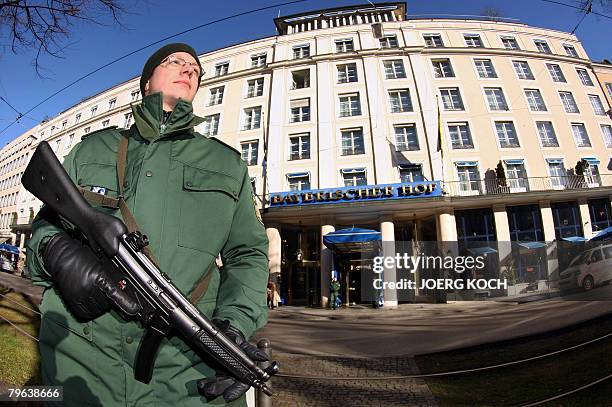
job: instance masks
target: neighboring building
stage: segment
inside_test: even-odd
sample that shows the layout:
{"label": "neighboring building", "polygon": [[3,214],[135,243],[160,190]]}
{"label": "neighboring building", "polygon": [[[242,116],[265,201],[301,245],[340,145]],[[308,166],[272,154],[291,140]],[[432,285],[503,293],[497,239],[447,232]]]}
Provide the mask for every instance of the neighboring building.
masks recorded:
{"label": "neighboring building", "polygon": [[[332,268],[340,272],[346,302],[360,302],[360,261],[356,252],[334,257],[321,240],[329,232],[353,226],[381,231],[384,241],[445,241],[451,253],[488,249],[493,269],[510,256],[496,242],[548,242],[580,236],[586,238],[612,224],[610,159],[612,148],[610,105],[594,74],[607,66],[592,63],[575,35],[512,22],[462,19],[405,19],[405,3],[399,2],[321,10],[274,19],[279,35],[219,49],[199,56],[206,74],[194,103],[195,113],[207,119],[198,129],[202,134],[218,137],[240,151],[249,168],[256,194],[267,201],[263,216],[270,240],[270,273],[280,279],[282,297],[290,304],[326,304]],[[74,133],[79,138],[88,126],[91,132],[100,128],[104,120],[123,128],[128,120],[129,106],[139,82],[138,77],[76,105],[39,129],[48,134],[50,126],[69,120],[66,130],[37,138],[54,141]],[[519,250],[529,251],[516,266],[514,292],[536,282],[549,280],[558,270],[537,260],[540,252],[528,244]],[[417,289],[399,300],[434,300],[435,292]],[[385,292],[385,305],[397,305],[396,292]],[[455,298],[473,298],[473,292],[455,292]],[[503,168],[505,183],[497,180],[496,168]],[[577,165],[584,174],[575,175]]]}
{"label": "neighboring building", "polygon": [[605,60],[602,62],[592,62],[592,68],[594,73],[598,81],[604,92],[608,103],[607,106],[609,110],[612,105],[612,64],[609,60]]}

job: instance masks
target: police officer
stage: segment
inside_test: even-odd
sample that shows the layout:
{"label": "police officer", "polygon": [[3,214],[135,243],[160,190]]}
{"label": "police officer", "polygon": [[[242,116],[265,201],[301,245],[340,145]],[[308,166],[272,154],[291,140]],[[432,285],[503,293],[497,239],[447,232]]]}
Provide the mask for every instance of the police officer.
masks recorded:
{"label": "police officer", "polygon": [[[264,360],[265,356],[246,340],[267,322],[266,292],[268,277],[268,241],[254,202],[247,169],[238,152],[217,139],[200,135],[193,128],[204,120],[193,114],[192,102],[198,90],[203,72],[196,51],[186,44],[169,44],[156,51],[145,64],[140,82],[143,100],[131,106],[135,123],[123,135],[116,127],[92,133],[76,145],[64,161],[64,166],[75,183],[84,190],[105,196],[98,204],[100,210],[122,218],[122,212],[108,203],[123,198],[142,232],[149,237],[151,250],[159,264],[183,293],[194,301],[199,310],[210,318],[255,360]],[[230,405],[244,405],[247,386],[210,367],[177,336],[164,339],[157,355],[151,383],[145,384],[134,380],[134,362],[144,331],[140,324],[123,319],[138,312],[139,306],[130,295],[120,289],[106,267],[66,224],[43,208],[33,223],[33,234],[27,245],[27,261],[34,283],[46,287],[41,305],[40,347],[42,376],[45,385],[64,386],[64,405],[88,406],[169,405],[192,406],[217,405],[233,401]],[[122,136],[128,139],[123,188],[118,183],[118,151]],[[222,262],[220,269],[214,260],[219,254]]]}

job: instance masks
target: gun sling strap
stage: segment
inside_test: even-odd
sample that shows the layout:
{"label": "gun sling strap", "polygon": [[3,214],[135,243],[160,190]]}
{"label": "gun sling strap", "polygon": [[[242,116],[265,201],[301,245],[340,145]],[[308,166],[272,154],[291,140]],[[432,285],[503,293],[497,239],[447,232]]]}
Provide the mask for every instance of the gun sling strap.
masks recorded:
{"label": "gun sling strap", "polygon": [[[86,200],[93,204],[120,209],[123,219],[129,231],[132,232],[138,230],[138,225],[133,215],[127,205],[124,199],[124,194],[125,172],[126,168],[129,139],[129,130],[122,130],[118,150],[117,161],[118,195],[117,199],[113,198],[97,193],[79,187],[79,190]],[[212,269],[215,264],[214,259],[210,266],[202,277],[194,287],[189,296],[189,301],[195,306],[206,292],[212,276]],[[158,262],[148,246],[143,249],[146,256],[159,268]]]}

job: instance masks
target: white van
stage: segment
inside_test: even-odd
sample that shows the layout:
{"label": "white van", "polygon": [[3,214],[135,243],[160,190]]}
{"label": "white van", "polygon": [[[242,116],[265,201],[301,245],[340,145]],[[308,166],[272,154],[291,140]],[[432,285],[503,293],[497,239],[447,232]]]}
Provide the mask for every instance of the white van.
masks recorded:
{"label": "white van", "polygon": [[612,280],[612,244],[607,244],[584,251],[580,255],[573,259],[568,268],[560,273],[560,289],[563,291],[576,287],[580,287],[587,291]]}

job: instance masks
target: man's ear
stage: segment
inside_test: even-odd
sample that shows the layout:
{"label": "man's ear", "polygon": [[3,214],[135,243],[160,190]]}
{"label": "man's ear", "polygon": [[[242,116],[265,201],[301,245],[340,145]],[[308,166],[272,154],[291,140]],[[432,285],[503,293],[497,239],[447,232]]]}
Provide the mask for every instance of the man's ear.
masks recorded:
{"label": "man's ear", "polygon": [[147,81],[144,87],[144,93],[143,97],[144,96],[148,95],[149,89],[149,81]]}

